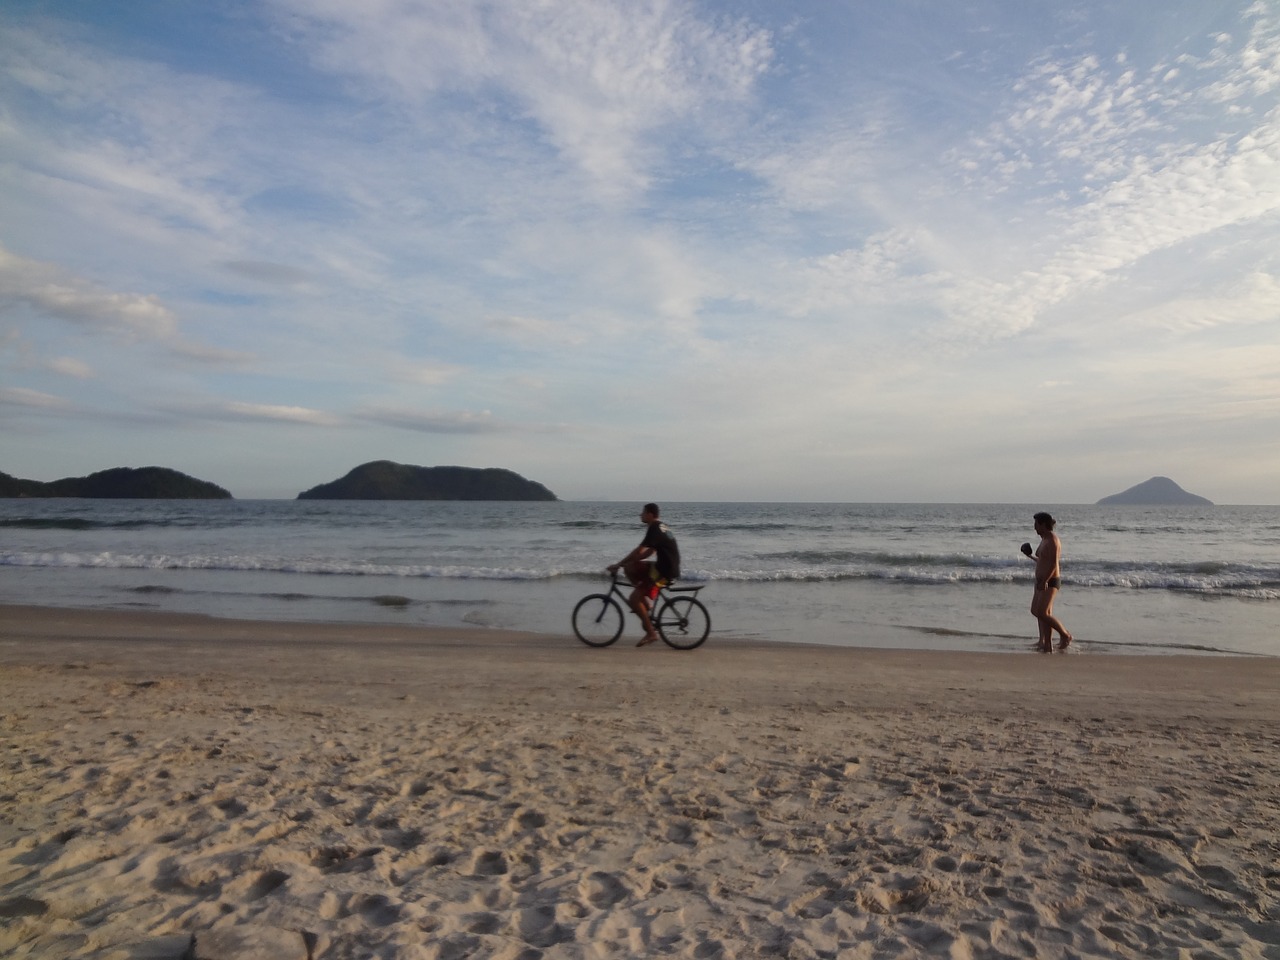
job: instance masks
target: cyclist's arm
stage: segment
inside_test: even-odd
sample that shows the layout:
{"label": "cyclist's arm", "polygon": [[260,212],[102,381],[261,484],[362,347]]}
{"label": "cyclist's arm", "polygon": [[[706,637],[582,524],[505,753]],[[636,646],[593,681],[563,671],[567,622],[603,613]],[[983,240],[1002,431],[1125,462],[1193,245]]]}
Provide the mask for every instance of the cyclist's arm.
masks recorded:
{"label": "cyclist's arm", "polygon": [[645,559],[654,553],[653,548],[649,547],[643,543],[638,546],[619,562],[606,568],[611,572],[616,572],[617,569],[621,568],[634,561]]}

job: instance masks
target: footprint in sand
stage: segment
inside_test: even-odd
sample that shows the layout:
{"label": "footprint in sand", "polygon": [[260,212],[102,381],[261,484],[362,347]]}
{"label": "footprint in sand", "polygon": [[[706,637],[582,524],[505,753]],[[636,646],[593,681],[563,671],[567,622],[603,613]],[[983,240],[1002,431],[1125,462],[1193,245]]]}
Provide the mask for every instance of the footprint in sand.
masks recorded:
{"label": "footprint in sand", "polygon": [[477,851],[473,857],[470,866],[470,872],[472,876],[481,877],[488,877],[505,875],[509,869],[505,855],[501,852],[495,851]]}
{"label": "footprint in sand", "polygon": [[27,917],[43,916],[49,909],[48,904],[44,901],[25,896],[21,896],[0,902],[0,919],[6,920]]}
{"label": "footprint in sand", "polygon": [[520,811],[513,817],[509,828],[511,833],[516,834],[531,832],[545,827],[547,823],[547,817],[538,811],[525,809]]}
{"label": "footprint in sand", "polygon": [[929,884],[924,878],[900,876],[887,884],[870,884],[867,889],[859,893],[858,900],[861,906],[870,913],[881,914],[917,913],[929,903],[931,890]]}
{"label": "footprint in sand", "polygon": [[252,900],[260,899],[270,894],[285,884],[289,879],[289,874],[278,870],[268,870],[259,875],[248,891],[248,898]]}
{"label": "footprint in sand", "polygon": [[403,903],[380,894],[374,894],[359,898],[353,903],[354,909],[360,913],[366,921],[377,926],[387,927],[399,921],[403,908]]}
{"label": "footprint in sand", "polygon": [[617,877],[609,873],[597,871],[589,874],[582,879],[579,885],[581,896],[594,907],[601,909],[617,904],[629,895],[629,890]]}
{"label": "footprint in sand", "polygon": [[566,930],[557,921],[557,910],[553,907],[543,906],[518,910],[511,921],[511,932],[522,941],[533,947],[548,948],[569,938]]}
{"label": "footprint in sand", "polygon": [[241,816],[247,812],[247,808],[239,799],[233,798],[226,799],[214,802],[213,807],[219,811],[225,818],[229,819]]}

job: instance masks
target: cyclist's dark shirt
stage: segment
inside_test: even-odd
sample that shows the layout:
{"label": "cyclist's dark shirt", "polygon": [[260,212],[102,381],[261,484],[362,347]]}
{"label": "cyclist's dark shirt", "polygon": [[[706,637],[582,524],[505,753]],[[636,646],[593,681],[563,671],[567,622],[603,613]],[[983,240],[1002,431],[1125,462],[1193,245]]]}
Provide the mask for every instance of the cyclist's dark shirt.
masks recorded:
{"label": "cyclist's dark shirt", "polygon": [[655,563],[658,573],[666,579],[671,580],[678,578],[680,571],[680,556],[676,540],[668,527],[660,521],[654,521],[648,525],[642,546],[652,548],[655,552]]}

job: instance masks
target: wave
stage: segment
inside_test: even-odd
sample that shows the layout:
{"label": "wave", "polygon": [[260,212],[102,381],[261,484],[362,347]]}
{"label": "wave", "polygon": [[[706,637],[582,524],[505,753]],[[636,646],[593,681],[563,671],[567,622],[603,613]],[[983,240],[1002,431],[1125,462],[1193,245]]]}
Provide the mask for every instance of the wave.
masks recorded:
{"label": "wave", "polygon": [[1028,571],[1031,567],[1024,558],[986,556],[956,553],[938,554],[914,553],[894,553],[879,551],[834,550],[801,550],[760,554],[760,560],[796,563],[817,569],[835,565],[889,567],[939,567],[1003,569]]}
{"label": "wave", "polygon": [[219,530],[243,527],[258,527],[259,521],[253,516],[219,518],[215,520],[205,516],[192,515],[163,518],[142,518],[107,520],[90,519],[77,516],[0,518],[0,529],[47,531],[131,531],[172,529],[195,530]]}
{"label": "wave", "polygon": [[678,537],[686,534],[709,533],[720,535],[737,532],[762,533],[778,531],[793,533],[809,530],[826,531],[831,528],[828,522],[818,522],[807,524],[800,520],[781,521],[753,521],[701,522],[682,523],[672,530]]}
{"label": "wave", "polygon": [[51,517],[49,518],[8,518],[0,519],[0,529],[61,530],[75,531],[102,530],[131,530],[170,525],[167,521],[158,522],[144,521],[102,521],[90,520],[79,517]]}
{"label": "wave", "polygon": [[[331,558],[306,559],[251,555],[190,555],[91,553],[61,552],[0,554],[0,567],[230,572],[306,576],[503,581],[545,581],[561,579],[600,582],[604,572],[596,565],[532,565],[511,566],[458,563],[406,564]],[[927,586],[1031,585],[1031,565],[997,558],[956,555],[896,555],[877,553],[802,552],[759,557],[759,565],[686,567],[683,580],[690,583],[719,581],[764,584],[809,584],[865,581]],[[1063,579],[1067,589],[1162,590],[1257,601],[1280,601],[1280,567],[1205,561],[1136,566],[1113,563],[1080,564]]]}
{"label": "wave", "polygon": [[506,568],[444,564],[404,565],[330,559],[305,559],[250,556],[183,556],[100,553],[80,554],[68,553],[16,553],[0,554],[0,567],[26,567],[80,569],[156,570],[270,573],[328,576],[353,576],[501,580],[535,580],[562,576],[565,572],[557,569]]}

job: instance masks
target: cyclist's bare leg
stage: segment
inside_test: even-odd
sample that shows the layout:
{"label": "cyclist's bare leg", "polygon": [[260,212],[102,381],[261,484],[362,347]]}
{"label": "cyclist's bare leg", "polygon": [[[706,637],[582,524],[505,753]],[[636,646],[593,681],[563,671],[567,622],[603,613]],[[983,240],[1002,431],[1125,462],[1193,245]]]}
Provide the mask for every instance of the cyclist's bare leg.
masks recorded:
{"label": "cyclist's bare leg", "polygon": [[650,601],[648,597],[646,587],[637,587],[629,599],[630,606],[640,619],[645,631],[643,636],[637,645],[643,646],[655,641],[660,638],[652,623],[650,616]]}
{"label": "cyclist's bare leg", "polygon": [[626,565],[623,570],[634,588],[628,601],[629,605],[639,618],[644,628],[644,635],[637,645],[642,646],[660,639],[650,619],[650,603],[649,594],[653,581],[651,575],[652,561],[637,560]]}

